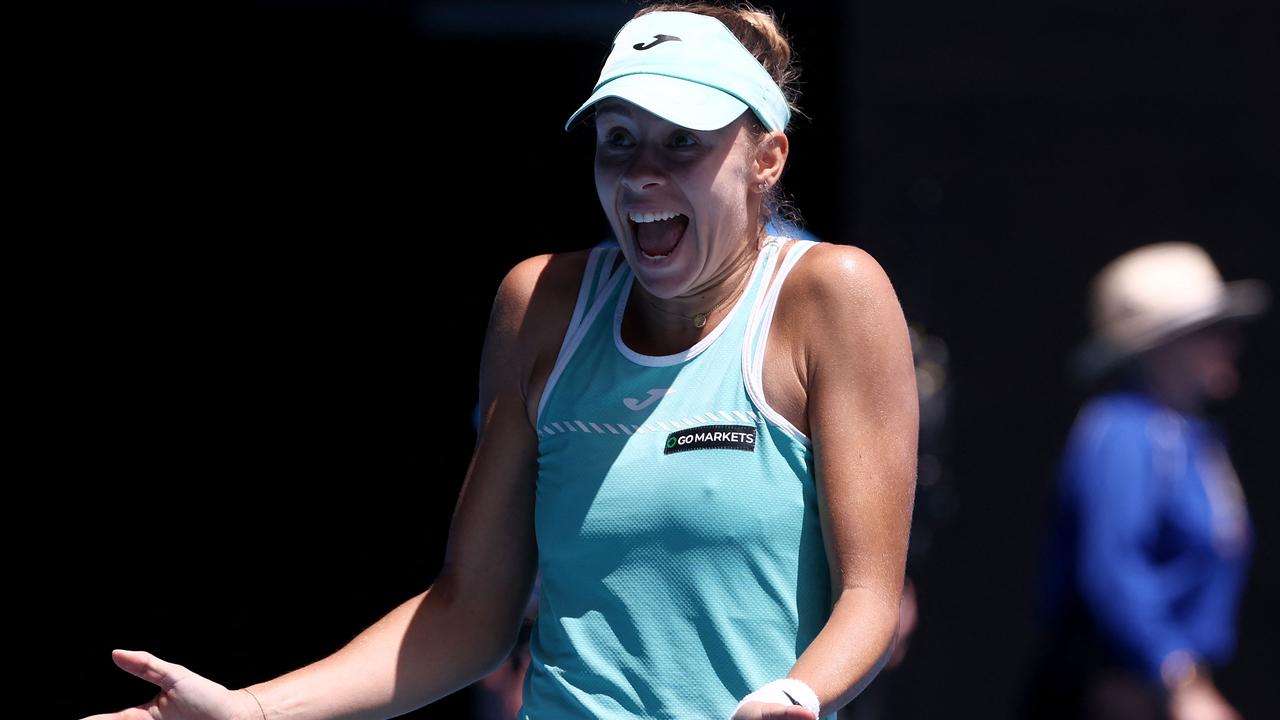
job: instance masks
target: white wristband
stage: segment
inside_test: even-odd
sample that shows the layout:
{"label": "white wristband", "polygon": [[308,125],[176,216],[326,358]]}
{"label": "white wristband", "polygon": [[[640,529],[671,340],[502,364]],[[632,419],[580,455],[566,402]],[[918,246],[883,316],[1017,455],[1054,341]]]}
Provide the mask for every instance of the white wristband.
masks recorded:
{"label": "white wristband", "polygon": [[802,681],[791,678],[784,678],[768,683],[744,697],[735,709],[734,714],[740,710],[744,704],[754,701],[787,705],[799,705],[813,712],[816,716],[820,716],[819,701],[815,692]]}

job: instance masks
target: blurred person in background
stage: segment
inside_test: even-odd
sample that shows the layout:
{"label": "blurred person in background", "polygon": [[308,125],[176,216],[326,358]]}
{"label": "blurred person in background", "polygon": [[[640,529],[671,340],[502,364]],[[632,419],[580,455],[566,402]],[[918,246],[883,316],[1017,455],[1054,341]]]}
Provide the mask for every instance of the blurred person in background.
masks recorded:
{"label": "blurred person in background", "polygon": [[1266,287],[1255,281],[1224,282],[1206,251],[1190,243],[1163,243],[1138,248],[1109,263],[1093,281],[1092,338],[1076,355],[1077,371],[1101,390],[1080,410],[1064,450],[1046,558],[1042,605],[1047,650],[1032,688],[1029,718],[1231,720],[1240,717],[1214,684],[1212,669],[1229,661],[1234,651],[1237,611],[1249,562],[1252,533],[1241,486],[1230,462],[1222,430],[1205,416],[1208,407],[1237,393],[1240,321],[1262,314],[1270,301]]}

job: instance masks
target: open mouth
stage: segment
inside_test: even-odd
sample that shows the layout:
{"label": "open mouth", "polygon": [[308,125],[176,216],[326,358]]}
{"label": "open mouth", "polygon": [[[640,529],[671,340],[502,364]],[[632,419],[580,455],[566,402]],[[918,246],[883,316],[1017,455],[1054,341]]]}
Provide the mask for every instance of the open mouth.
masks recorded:
{"label": "open mouth", "polygon": [[628,214],[634,235],[641,254],[648,259],[657,260],[669,256],[681,242],[689,221],[688,217],[672,211],[648,212],[633,212]]}

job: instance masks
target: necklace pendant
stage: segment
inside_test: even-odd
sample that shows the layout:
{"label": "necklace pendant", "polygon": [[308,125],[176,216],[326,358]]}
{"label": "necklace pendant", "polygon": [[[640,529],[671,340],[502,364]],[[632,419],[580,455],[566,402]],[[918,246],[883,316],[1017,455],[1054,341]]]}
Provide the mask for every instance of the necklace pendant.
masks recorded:
{"label": "necklace pendant", "polygon": [[707,317],[707,313],[697,313],[693,318],[693,323],[696,328],[701,328],[706,325]]}

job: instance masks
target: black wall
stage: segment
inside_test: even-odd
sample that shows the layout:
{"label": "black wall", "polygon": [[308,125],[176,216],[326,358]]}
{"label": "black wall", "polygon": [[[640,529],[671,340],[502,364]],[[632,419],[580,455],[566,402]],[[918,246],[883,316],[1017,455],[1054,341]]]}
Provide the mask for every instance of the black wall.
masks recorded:
{"label": "black wall", "polygon": [[[468,460],[479,348],[492,295],[507,268],[526,255],[589,246],[608,232],[592,188],[589,138],[560,128],[591,88],[614,31],[632,11],[627,3],[460,3],[260,2],[233,14],[212,6],[175,17],[146,11],[108,40],[84,17],[66,19],[69,44],[94,48],[84,82],[97,148],[110,159],[78,222],[105,238],[67,256],[54,305],[59,349],[37,427],[49,430],[48,474],[32,476],[60,508],[59,534],[73,541],[38,552],[35,572],[52,590],[56,647],[70,649],[72,687],[53,694],[59,718],[141,703],[151,692],[110,665],[111,647],[144,648],[236,687],[293,668],[335,649],[392,605],[427,586],[440,565],[449,517]],[[1064,359],[1085,334],[1086,282],[1105,261],[1144,242],[1183,237],[1206,245],[1228,278],[1259,277],[1280,288],[1276,11],[1270,3],[1092,1],[965,3],[869,0],[861,3],[775,3],[795,38],[806,79],[787,184],[818,237],[864,246],[889,270],[910,318],[950,344],[954,400],[949,462],[953,504],[930,552],[913,566],[923,618],[906,665],[890,680],[900,717],[1011,717],[1035,642],[1029,602],[1052,464],[1081,395],[1066,379]],[[1274,316],[1250,328],[1243,394],[1221,411],[1257,525],[1257,558],[1243,612],[1240,652],[1220,684],[1248,718],[1280,713],[1274,681],[1280,509],[1276,445],[1280,336]],[[414,716],[460,717],[457,698]]]}

